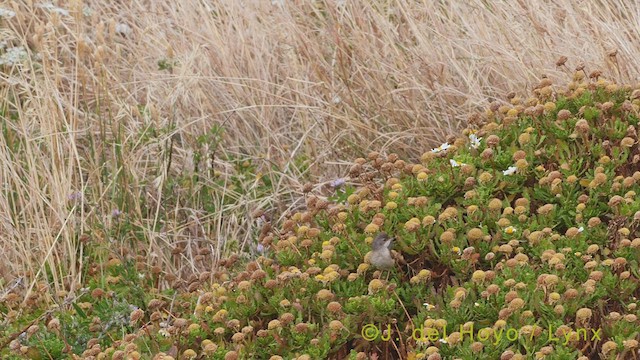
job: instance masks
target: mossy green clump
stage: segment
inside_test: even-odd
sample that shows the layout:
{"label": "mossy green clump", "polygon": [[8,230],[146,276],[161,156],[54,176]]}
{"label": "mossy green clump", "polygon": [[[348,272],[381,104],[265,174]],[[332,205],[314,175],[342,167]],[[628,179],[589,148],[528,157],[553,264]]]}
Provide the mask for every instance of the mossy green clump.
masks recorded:
{"label": "mossy green clump", "polygon": [[[470,359],[579,358],[626,359],[638,352],[640,225],[640,150],[637,133],[640,111],[640,89],[596,79],[585,80],[581,71],[566,88],[558,91],[544,78],[529,99],[510,97],[508,103],[493,103],[485,114],[471,117],[461,137],[452,137],[445,144],[426,152],[416,164],[401,160],[394,154],[369,153],[368,159],[356,159],[349,173],[349,185],[337,188],[329,198],[307,193],[305,210],[288,215],[278,228],[266,224],[259,238],[264,254],[253,261],[241,261],[237,255],[221,261],[221,268],[211,274],[214,282],[191,293],[143,294],[147,303],[134,308],[122,326],[128,334],[111,343],[96,334],[86,342],[85,356],[138,359],[149,353],[175,358],[230,359],[314,359],[335,358]],[[377,270],[368,263],[371,239],[381,230],[395,236],[395,268],[387,273]],[[50,319],[47,327],[10,342],[12,353],[17,355],[54,338],[46,334],[63,332],[65,327]],[[105,297],[111,289],[107,287],[85,300],[101,305],[80,309],[91,334],[91,324],[105,321]],[[74,345],[56,341],[55,349]]]}

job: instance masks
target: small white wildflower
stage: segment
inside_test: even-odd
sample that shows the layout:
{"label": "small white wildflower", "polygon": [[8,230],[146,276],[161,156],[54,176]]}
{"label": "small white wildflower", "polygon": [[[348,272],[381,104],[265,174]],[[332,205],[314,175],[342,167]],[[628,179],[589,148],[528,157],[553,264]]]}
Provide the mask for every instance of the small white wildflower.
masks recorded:
{"label": "small white wildflower", "polygon": [[69,201],[76,201],[82,199],[82,192],[78,191],[77,191],[68,195],[68,197],[67,197]]}
{"label": "small white wildflower", "polygon": [[475,307],[479,307],[481,305],[477,302],[475,302],[474,305]]}
{"label": "small white wildflower", "polygon": [[438,340],[440,341],[438,342],[445,343],[445,344],[449,342],[445,339],[443,338],[442,338]]}
{"label": "small white wildflower", "polygon": [[435,308],[435,306],[425,302],[424,304],[423,302],[423,306],[425,306],[427,310],[428,311],[429,311]]}
{"label": "small white wildflower", "polygon": [[478,138],[476,134],[473,133],[469,135],[470,143],[470,148],[476,149],[480,146],[480,142],[482,139],[483,138]]}
{"label": "small white wildflower", "polygon": [[339,178],[334,180],[330,183],[331,187],[336,188],[341,186],[345,184],[346,182],[347,181],[343,178]]}
{"label": "small white wildflower", "polygon": [[580,233],[584,231],[584,226],[583,228],[582,226],[578,228],[578,232]]}
{"label": "small white wildflower", "polygon": [[70,16],[70,14],[68,10],[55,6],[50,3],[46,3],[48,4],[41,4],[37,6],[39,7],[48,10],[51,12],[54,12],[64,16]]}
{"label": "small white wildflower", "polygon": [[3,18],[8,19],[13,17],[17,14],[15,12],[7,9],[1,8],[0,9],[0,18]]}
{"label": "small white wildflower", "polygon": [[436,153],[447,150],[451,145],[447,143],[444,143],[438,147],[431,150],[432,153]]}
{"label": "small white wildflower", "polygon": [[127,24],[123,23],[118,23],[115,28],[115,32],[120,35],[123,36],[127,37],[128,36],[132,33],[132,31],[131,27]]}
{"label": "small white wildflower", "polygon": [[450,159],[450,163],[452,167],[458,167],[466,164],[462,163],[459,163],[453,159]]}
{"label": "small white wildflower", "polygon": [[87,17],[93,16],[94,12],[90,7],[85,5],[83,8],[83,15]]}
{"label": "small white wildflower", "polygon": [[26,50],[22,47],[10,47],[12,48],[7,48],[5,53],[0,56],[0,65],[14,65],[20,63],[26,59],[28,55]]}
{"label": "small white wildflower", "polygon": [[510,166],[508,169],[503,171],[503,175],[507,175],[505,176],[511,175],[515,173],[517,169],[518,168],[514,166]]}
{"label": "small white wildflower", "polygon": [[516,228],[512,226],[509,226],[503,230],[506,232],[504,233],[511,234],[515,233],[517,229]]}

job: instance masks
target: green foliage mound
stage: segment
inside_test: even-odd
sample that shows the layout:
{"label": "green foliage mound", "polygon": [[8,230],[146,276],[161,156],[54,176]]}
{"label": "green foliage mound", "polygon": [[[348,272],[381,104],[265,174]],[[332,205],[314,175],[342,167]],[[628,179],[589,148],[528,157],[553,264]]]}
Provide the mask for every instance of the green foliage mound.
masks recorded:
{"label": "green foliage mound", "polygon": [[[492,104],[485,115],[472,117],[463,135],[425,153],[417,165],[377,153],[355,161],[349,176],[360,185],[337,190],[329,200],[309,193],[306,210],[292,215],[278,231],[265,229],[260,239],[270,250],[268,254],[219,282],[224,294],[212,293],[210,302],[202,305],[197,319],[205,319],[214,330],[219,353],[234,351],[241,357],[262,357],[269,353],[292,359],[307,354],[310,358],[347,357],[363,359],[376,353],[398,358],[433,359],[516,359],[535,354],[536,358],[559,359],[586,357],[629,358],[638,350],[638,278],[640,204],[636,195],[640,174],[640,154],[637,135],[639,90],[596,79],[583,81],[580,72],[566,90],[556,92],[548,79],[543,79],[530,99],[509,98],[509,105]],[[387,275],[368,264],[369,243],[379,230],[394,235],[397,266]]]}

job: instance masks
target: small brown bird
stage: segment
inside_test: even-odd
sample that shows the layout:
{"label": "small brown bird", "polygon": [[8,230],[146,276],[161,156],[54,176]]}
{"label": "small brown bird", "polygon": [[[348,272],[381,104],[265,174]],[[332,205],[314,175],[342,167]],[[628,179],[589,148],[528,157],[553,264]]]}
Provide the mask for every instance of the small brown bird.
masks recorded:
{"label": "small brown bird", "polygon": [[386,233],[382,232],[375,237],[372,243],[372,253],[370,259],[371,264],[378,268],[382,270],[386,270],[390,269],[394,266],[395,262],[391,254],[390,248],[392,241],[396,238],[390,238]]}

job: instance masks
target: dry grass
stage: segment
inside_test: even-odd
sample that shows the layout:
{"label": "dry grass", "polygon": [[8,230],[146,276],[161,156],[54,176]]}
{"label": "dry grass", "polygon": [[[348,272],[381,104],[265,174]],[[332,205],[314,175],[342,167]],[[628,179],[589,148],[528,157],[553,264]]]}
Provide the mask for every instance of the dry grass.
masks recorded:
{"label": "dry grass", "polygon": [[[150,263],[185,275],[212,266],[196,258],[197,249],[211,248],[214,261],[221,253],[254,244],[255,222],[247,214],[257,208],[272,209],[275,216],[294,204],[303,183],[328,181],[343,174],[345,162],[373,150],[392,152],[412,159],[465,124],[467,114],[512,91],[524,95],[542,74],[563,80],[582,61],[588,72],[599,69],[609,78],[621,82],[635,82],[640,64],[640,5],[623,1],[498,2],[466,1],[375,1],[347,0],[343,7],[336,1],[282,1],[283,6],[266,1],[178,1],[74,1],[58,3],[69,15],[17,0],[1,6],[16,12],[16,17],[0,20],[3,36],[10,46],[29,47],[30,58],[15,67],[5,66],[0,79],[4,129],[0,141],[2,194],[0,200],[0,288],[7,288],[12,280],[25,277],[27,289],[52,286],[51,295],[77,291],[90,264],[84,264],[86,251],[105,257],[142,255]],[[240,176],[229,159],[251,160],[271,183],[271,196],[258,192],[257,180],[245,179],[240,188],[227,186]],[[198,138],[215,125],[224,129],[222,141],[202,150],[212,163],[194,161]],[[196,186],[168,190],[165,184],[183,174],[199,175]],[[112,216],[113,209],[122,209],[132,228],[114,232],[120,221]],[[567,66],[555,66],[559,56],[568,56]],[[210,196],[200,196],[197,189],[212,188]],[[185,250],[172,256],[175,246]],[[93,14],[83,15],[83,5]],[[111,238],[114,233],[131,236]],[[207,204],[215,211],[203,211]]]}

